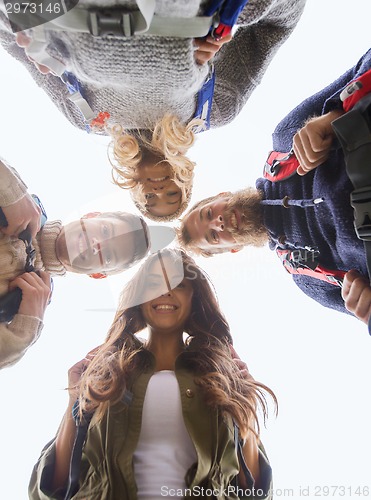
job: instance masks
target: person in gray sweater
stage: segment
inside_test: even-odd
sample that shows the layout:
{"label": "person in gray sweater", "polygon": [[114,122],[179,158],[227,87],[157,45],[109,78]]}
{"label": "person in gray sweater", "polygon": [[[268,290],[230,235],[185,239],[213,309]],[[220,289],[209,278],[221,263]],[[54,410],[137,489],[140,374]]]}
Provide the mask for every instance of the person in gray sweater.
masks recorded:
{"label": "person in gray sweater", "polygon": [[[210,63],[199,64],[203,59],[195,54],[195,46],[205,47],[202,41],[185,38],[154,36],[117,37],[113,36],[94,37],[88,33],[46,31],[46,51],[65,65],[66,70],[72,73],[80,83],[85,98],[96,116],[107,112],[110,117],[105,126],[93,131],[112,135],[112,153],[116,183],[122,187],[131,189],[134,200],[141,212],[155,220],[170,220],[179,216],[187,206],[191,193],[194,163],[185,156],[194,139],[194,125],[200,126],[200,122],[192,122],[195,112],[198,93],[210,73]],[[209,127],[219,127],[231,122],[239,113],[255,88],[260,82],[275,53],[291,33],[299,20],[306,0],[250,0],[244,8],[237,21],[238,28],[232,40],[222,46],[214,59],[215,85]],[[0,19],[1,44],[7,51],[25,65],[38,85],[43,88],[70,123],[84,131],[86,124],[79,110],[69,98],[69,92],[60,78],[52,74],[41,74],[22,48],[18,46],[4,14]],[[184,2],[156,1],[155,15],[171,17],[193,17],[202,14],[208,2],[204,0],[190,0]],[[105,0],[104,8],[123,6],[130,10],[135,9],[136,3],[130,0]],[[102,6],[101,0],[81,0],[76,8]],[[147,165],[146,175],[139,175],[144,161]]]}

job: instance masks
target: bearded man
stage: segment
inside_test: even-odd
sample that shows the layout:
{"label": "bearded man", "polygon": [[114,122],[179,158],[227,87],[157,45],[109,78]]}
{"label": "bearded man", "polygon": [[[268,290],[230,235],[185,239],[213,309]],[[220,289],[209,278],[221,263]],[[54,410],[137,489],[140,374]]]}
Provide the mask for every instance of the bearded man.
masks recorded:
{"label": "bearded man", "polygon": [[[369,71],[371,66],[371,50],[369,50],[353,68],[327,87],[303,102],[281,121],[273,133],[273,143],[274,153],[270,154],[265,167],[265,178],[256,181],[256,188],[248,188],[235,193],[222,193],[197,203],[183,218],[179,232],[180,243],[187,250],[206,256],[228,251],[237,252],[247,245],[263,246],[267,243],[277,254],[287,270],[291,273],[295,282],[306,294],[325,306],[343,312],[350,312],[367,324],[371,313],[371,293],[365,252],[362,241],[355,234],[353,209],[350,204],[350,194],[354,189],[347,174],[343,150],[333,139],[335,135],[331,123],[344,114],[342,99],[344,89],[350,89],[349,84]],[[275,168],[278,164],[283,167],[281,180],[277,183]],[[292,164],[294,169],[289,177],[283,174],[285,168],[292,171]],[[367,119],[371,129],[371,120],[368,114]]]}

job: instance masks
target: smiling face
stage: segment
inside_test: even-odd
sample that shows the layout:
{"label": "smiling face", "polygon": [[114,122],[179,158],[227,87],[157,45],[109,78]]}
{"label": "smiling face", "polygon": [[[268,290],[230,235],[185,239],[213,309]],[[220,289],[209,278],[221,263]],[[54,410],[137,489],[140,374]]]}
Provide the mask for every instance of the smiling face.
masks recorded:
{"label": "smiling face", "polygon": [[[164,262],[166,271],[165,277],[163,268],[158,260],[152,265],[149,273],[146,279],[146,287],[148,291],[148,295],[157,297],[146,302],[141,305],[141,310],[144,318],[151,331],[156,331],[175,333],[182,333],[186,322],[191,313],[192,307],[193,288],[191,280],[184,278],[183,269],[179,275],[179,266],[173,263],[170,258],[164,258]],[[156,290],[164,292],[164,282],[167,282],[169,290],[161,295],[156,294]]]}
{"label": "smiling face", "polygon": [[83,274],[100,273],[113,274],[124,270],[129,267],[138,256],[143,256],[147,253],[148,245],[140,217],[129,215],[127,219],[100,214],[98,217],[82,219],[70,223],[63,227],[61,232],[56,241],[56,251],[59,259],[68,271]]}
{"label": "smiling face", "polygon": [[166,216],[171,215],[177,211],[180,207],[182,202],[182,191],[172,179],[174,175],[171,167],[169,163],[164,161],[158,163],[154,158],[143,160],[137,171],[137,182],[141,185],[144,196],[146,200],[145,207],[150,213],[156,216]]}
{"label": "smiling face", "polygon": [[262,222],[262,212],[260,204],[261,194],[256,190],[249,188],[233,194],[225,193],[204,203],[200,203],[185,216],[182,223],[183,230],[194,247],[213,253],[221,252],[235,249],[239,249],[243,246],[250,244],[257,246],[261,246],[267,242],[267,233]]}
{"label": "smiling face", "polygon": [[183,223],[192,241],[199,248],[212,251],[213,248],[232,248],[238,244],[234,235],[238,229],[241,222],[241,213],[236,209],[227,214],[227,208],[230,197],[222,196],[191,211],[189,215],[185,217]]}

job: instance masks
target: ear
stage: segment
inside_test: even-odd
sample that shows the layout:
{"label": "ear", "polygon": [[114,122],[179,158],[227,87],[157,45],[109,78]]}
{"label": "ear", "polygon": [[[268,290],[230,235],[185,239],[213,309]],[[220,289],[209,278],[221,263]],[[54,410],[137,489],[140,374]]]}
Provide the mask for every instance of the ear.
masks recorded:
{"label": "ear", "polygon": [[93,218],[100,216],[102,212],[90,212],[86,214],[81,217],[82,219],[86,219]]}
{"label": "ear", "polygon": [[230,253],[236,253],[243,249],[243,245],[240,245],[240,246],[232,248],[230,251]]}
{"label": "ear", "polygon": [[103,279],[107,277],[107,274],[105,273],[91,273],[93,274],[89,274],[88,276],[94,279]]}

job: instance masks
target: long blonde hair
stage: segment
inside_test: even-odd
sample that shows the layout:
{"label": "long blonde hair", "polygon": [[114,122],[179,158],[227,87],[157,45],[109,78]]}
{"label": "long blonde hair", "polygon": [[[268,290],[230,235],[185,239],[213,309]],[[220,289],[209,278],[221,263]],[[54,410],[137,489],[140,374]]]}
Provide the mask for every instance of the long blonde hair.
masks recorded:
{"label": "long blonde hair", "polygon": [[[112,140],[109,147],[109,155],[112,168],[113,181],[121,188],[131,190],[131,195],[137,207],[143,215],[153,220],[161,222],[173,220],[183,213],[188,205],[191,196],[195,163],[188,158],[186,154],[195,141],[194,127],[203,125],[203,120],[193,119],[187,124],[182,124],[175,115],[165,115],[155,126],[153,130],[139,130],[127,132],[121,125],[115,124],[108,126],[107,130],[111,136]],[[169,216],[157,216],[150,213],[146,208],[146,200],[142,188],[137,179],[138,169],[146,155],[150,154],[161,160],[169,163],[173,172],[173,181],[182,191],[182,202],[177,212]]]}
{"label": "long blonde hair", "polygon": [[[166,249],[161,252],[164,257],[168,256],[173,259],[181,259],[185,278],[191,280],[193,289],[192,311],[185,325],[185,331],[189,335],[183,352],[187,365],[194,375],[195,382],[203,392],[206,404],[221,411],[221,413],[231,415],[241,430],[259,430],[256,408],[261,407],[265,419],[267,412],[265,393],[269,393],[276,402],[273,392],[266,386],[256,381],[250,376],[242,376],[240,370],[232,358],[229,345],[232,341],[228,323],[220,309],[210,281],[206,275],[184,251]],[[80,382],[80,408],[84,411],[98,410],[98,418],[102,418],[110,405],[119,401],[127,389],[129,380],[136,378],[143,368],[148,365],[150,353],[134,335],[147,327],[139,305],[126,308],[127,295],[133,296],[133,287],[141,286],[156,255],[149,258],[124,290],[120,301],[124,308],[119,307],[105,341],[89,365]]]}

